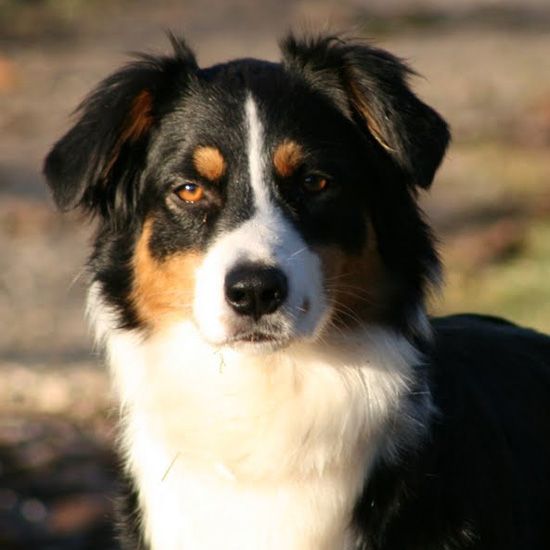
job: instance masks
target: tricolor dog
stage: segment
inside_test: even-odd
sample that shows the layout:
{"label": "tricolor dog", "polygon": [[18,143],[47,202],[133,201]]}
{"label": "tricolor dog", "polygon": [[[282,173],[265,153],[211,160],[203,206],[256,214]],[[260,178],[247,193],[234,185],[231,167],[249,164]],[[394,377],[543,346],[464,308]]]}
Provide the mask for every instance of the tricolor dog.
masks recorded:
{"label": "tricolor dog", "polygon": [[450,141],[446,122],[409,89],[410,70],[395,56],[366,44],[334,37],[290,38],[283,40],[281,64],[245,58],[201,69],[183,40],[174,38],[172,55],[142,57],[105,79],[81,105],[77,122],[46,157],[45,175],[60,209],[80,208],[98,218],[98,230],[90,261],[89,314],[109,364],[120,401],[121,445],[129,487],[126,501],[125,548],[161,550],[546,550],[550,549],[550,338],[494,318],[465,315],[431,320],[426,313],[426,295],[440,283],[440,264],[430,228],[416,201],[420,192],[429,187]]}

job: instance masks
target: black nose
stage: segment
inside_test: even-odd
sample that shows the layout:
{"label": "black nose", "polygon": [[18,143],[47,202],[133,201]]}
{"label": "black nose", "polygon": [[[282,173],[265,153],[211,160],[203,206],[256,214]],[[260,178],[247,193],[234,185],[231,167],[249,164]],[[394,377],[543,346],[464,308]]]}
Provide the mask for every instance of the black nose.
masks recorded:
{"label": "black nose", "polygon": [[286,298],[288,293],[287,279],[283,272],[275,268],[252,264],[237,266],[227,274],[225,281],[225,294],[227,302],[240,315],[252,316],[256,321],[263,315],[276,311]]}

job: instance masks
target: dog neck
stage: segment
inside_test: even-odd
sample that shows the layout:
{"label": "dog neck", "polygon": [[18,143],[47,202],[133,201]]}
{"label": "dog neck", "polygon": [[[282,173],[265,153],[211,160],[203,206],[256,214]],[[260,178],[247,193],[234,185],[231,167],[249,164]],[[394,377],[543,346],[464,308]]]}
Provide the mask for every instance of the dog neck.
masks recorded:
{"label": "dog neck", "polygon": [[[235,540],[235,548],[346,548],[352,510],[375,459],[390,460],[399,448],[415,439],[429,412],[429,395],[420,400],[411,400],[412,389],[418,390],[417,365],[421,363],[418,351],[402,335],[381,327],[365,327],[312,344],[300,343],[270,354],[251,356],[231,350],[215,349],[205,343],[190,320],[145,338],[129,331],[106,329],[106,312],[95,311],[96,327],[105,344],[123,414],[123,449],[140,494],[146,531],[153,548],[204,547],[229,547],[227,540]],[[228,518],[223,541],[211,527],[212,514],[220,514]],[[171,517],[167,510],[177,510],[178,518]],[[246,520],[257,526],[244,528]]]}

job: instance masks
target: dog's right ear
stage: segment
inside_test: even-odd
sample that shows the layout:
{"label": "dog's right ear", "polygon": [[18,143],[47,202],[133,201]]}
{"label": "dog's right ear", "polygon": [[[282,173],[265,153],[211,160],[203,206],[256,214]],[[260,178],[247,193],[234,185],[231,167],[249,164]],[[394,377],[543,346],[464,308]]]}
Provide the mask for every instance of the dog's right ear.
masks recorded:
{"label": "dog's right ear", "polygon": [[282,43],[283,63],[287,69],[307,82],[316,90],[330,98],[345,115],[358,124],[360,129],[371,136],[381,149],[383,153],[402,174],[409,189],[429,187],[440,164],[450,139],[449,130],[446,123],[436,111],[421,101],[409,87],[408,76],[413,73],[403,62],[388,52],[373,47],[365,42],[348,40],[335,36],[306,37],[299,39],[290,34]]}
{"label": "dog's right ear", "polygon": [[141,184],[139,176],[144,163],[151,135],[165,108],[182,88],[186,87],[197,70],[195,57],[183,40],[170,36],[174,51],[170,56],[144,56],[105,79],[85,100],[77,110],[78,120],[72,129],[56,143],[45,160],[44,173],[58,207],[63,210],[79,207],[93,215],[99,213],[105,218],[125,218],[135,209]]}

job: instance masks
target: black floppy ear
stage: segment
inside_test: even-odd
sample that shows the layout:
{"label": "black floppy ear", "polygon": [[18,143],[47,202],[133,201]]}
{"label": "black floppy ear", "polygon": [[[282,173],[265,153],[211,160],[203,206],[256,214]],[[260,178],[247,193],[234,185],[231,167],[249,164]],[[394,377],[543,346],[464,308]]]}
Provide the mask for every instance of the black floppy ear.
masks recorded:
{"label": "black floppy ear", "polygon": [[174,51],[171,56],[143,56],[105,79],[85,100],[78,108],[78,120],[72,129],[56,143],[45,160],[44,173],[58,207],[64,210],[79,207],[92,214],[100,213],[104,218],[126,217],[135,209],[140,190],[140,177],[152,131],[177,90],[187,85],[189,78],[197,69],[195,58],[183,41],[170,36]]}
{"label": "black floppy ear", "polygon": [[330,97],[344,113],[369,132],[405,174],[409,183],[424,188],[428,188],[443,157],[450,138],[448,126],[436,111],[419,100],[409,88],[407,78],[412,72],[405,64],[389,53],[362,43],[349,42],[335,37],[322,37],[299,40],[291,35],[282,42],[283,62],[287,69],[302,76],[318,91]]}

